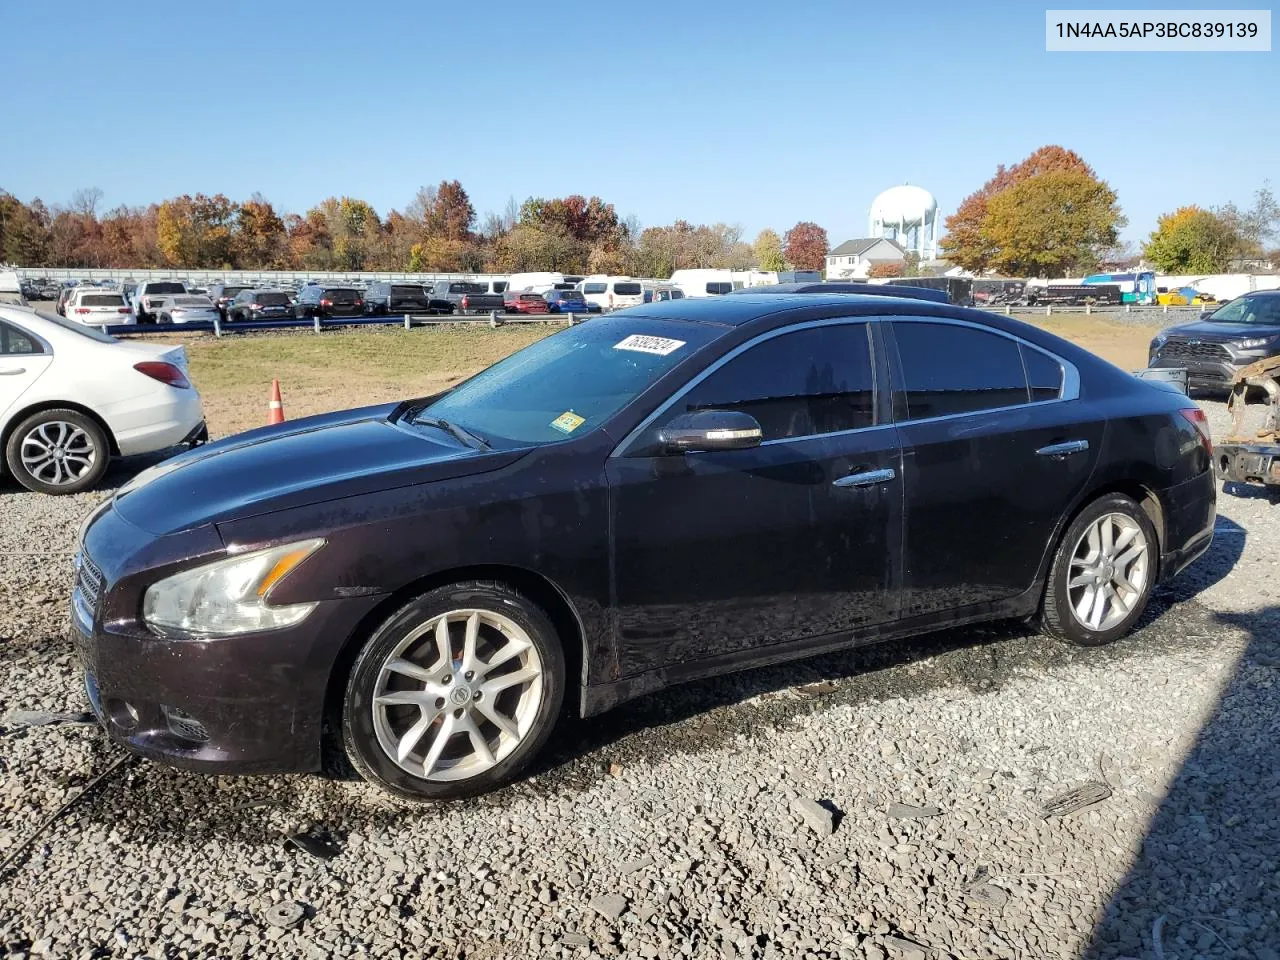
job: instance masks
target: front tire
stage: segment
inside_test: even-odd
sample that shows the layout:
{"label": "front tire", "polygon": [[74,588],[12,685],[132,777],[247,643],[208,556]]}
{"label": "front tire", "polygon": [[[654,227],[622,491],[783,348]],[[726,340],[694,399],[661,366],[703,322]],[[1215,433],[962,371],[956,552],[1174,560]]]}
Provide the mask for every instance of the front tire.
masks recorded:
{"label": "front tire", "polygon": [[1128,633],[1145,610],[1158,573],[1159,543],[1155,529],[1144,511],[1130,497],[1111,493],[1088,504],[1069,525],[1059,545],[1046,586],[1041,619],[1045,632],[1079,646],[1099,646],[1111,643]]}
{"label": "front tire", "polygon": [[371,637],[352,666],[343,703],[343,744],[348,758],[364,778],[402,799],[413,801],[458,799],[491,791],[511,781],[543,746],[559,715],[564,696],[565,666],[559,639],[547,615],[524,596],[501,583],[474,581],[440,587],[411,601],[390,616]]}
{"label": "front tire", "polygon": [[79,493],[95,485],[107,469],[110,453],[108,438],[102,427],[89,416],[72,409],[53,409],[37,413],[20,423],[10,436],[5,451],[8,468],[18,482],[29,491],[54,495],[65,495]]}

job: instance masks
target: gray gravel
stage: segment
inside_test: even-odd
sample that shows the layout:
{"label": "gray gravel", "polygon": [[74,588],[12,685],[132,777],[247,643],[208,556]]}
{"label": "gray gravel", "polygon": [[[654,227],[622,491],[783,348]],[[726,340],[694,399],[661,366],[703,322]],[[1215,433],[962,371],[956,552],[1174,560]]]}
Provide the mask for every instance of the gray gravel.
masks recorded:
{"label": "gray gravel", "polygon": [[[140,762],[128,765],[51,826],[0,880],[0,956],[565,957],[851,958],[1232,957],[1275,960],[1280,939],[1279,586],[1280,507],[1251,493],[1220,498],[1220,534],[1209,557],[1155,598],[1143,629],[1110,649],[1076,651],[1013,624],[971,628],[696,684],[640,700],[603,717],[563,728],[533,775],[499,794],[466,803],[405,811],[359,781],[310,777],[204,778]],[[96,497],[42,498],[0,488],[0,718],[16,710],[74,714],[84,709],[78,671],[63,635],[74,529]],[[0,857],[118,756],[93,725],[14,725],[0,727]],[[1075,813],[1044,820],[1042,806],[1066,790],[1097,781],[1112,795]],[[298,829],[325,834],[342,849],[333,860],[316,859],[282,841]],[[1227,423],[1222,404],[1205,403],[1220,434]]]}

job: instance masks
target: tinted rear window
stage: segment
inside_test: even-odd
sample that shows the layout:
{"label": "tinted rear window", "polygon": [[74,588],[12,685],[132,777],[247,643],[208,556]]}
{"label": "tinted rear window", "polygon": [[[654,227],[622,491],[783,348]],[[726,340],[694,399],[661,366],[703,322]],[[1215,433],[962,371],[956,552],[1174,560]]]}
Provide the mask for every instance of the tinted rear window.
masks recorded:
{"label": "tinted rear window", "polygon": [[323,296],[328,299],[347,302],[353,301],[360,298],[357,290],[350,288],[331,288],[324,291]]}
{"label": "tinted rear window", "polygon": [[967,413],[1028,403],[1027,378],[1017,342],[1001,335],[969,327],[921,322],[894,322],[893,327],[902,367],[902,381],[894,391],[895,414],[899,419],[910,420]]}
{"label": "tinted rear window", "polygon": [[267,293],[263,292],[255,297],[255,302],[265,305],[286,305],[290,302],[288,295],[284,293]]}
{"label": "tinted rear window", "polygon": [[638,283],[615,283],[613,288],[615,295],[626,296],[637,296],[642,294],[642,286]]}
{"label": "tinted rear window", "polygon": [[124,300],[121,295],[113,294],[95,294],[81,296],[80,305],[87,307],[118,307],[124,305]]}
{"label": "tinted rear window", "polygon": [[449,287],[449,292],[461,294],[475,294],[486,293],[487,289],[481,284],[470,282],[452,282]]}
{"label": "tinted rear window", "polygon": [[224,297],[233,298],[247,288],[242,286],[225,286],[221,288],[219,296]]}
{"label": "tinted rear window", "polygon": [[601,294],[605,293],[607,289],[606,284],[602,283],[585,283],[582,292],[585,294]]}
{"label": "tinted rear window", "polygon": [[146,294],[150,295],[167,294],[181,294],[187,292],[183,284],[176,282],[153,282],[146,284],[145,289]]}
{"label": "tinted rear window", "polygon": [[425,296],[423,286],[413,285],[395,285],[391,287],[391,295],[398,297],[404,297],[421,298]]}
{"label": "tinted rear window", "polygon": [[191,296],[189,297],[174,297],[174,303],[177,306],[192,307],[212,307],[212,302],[209,298],[202,296]]}
{"label": "tinted rear window", "polygon": [[707,294],[720,295],[729,293],[734,288],[731,282],[707,282],[705,286],[705,291]]}

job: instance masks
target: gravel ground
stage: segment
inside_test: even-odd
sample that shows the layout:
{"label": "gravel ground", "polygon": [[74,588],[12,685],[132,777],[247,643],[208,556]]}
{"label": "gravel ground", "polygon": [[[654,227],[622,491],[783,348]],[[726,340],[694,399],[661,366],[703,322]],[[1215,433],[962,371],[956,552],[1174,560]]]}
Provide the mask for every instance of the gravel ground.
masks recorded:
{"label": "gravel ground", "polygon": [[[131,761],[47,829],[0,879],[0,956],[118,957],[545,957],[902,958],[1229,957],[1276,960],[1280,934],[1280,767],[1277,757],[1280,616],[1276,543],[1280,507],[1252,494],[1220,497],[1220,532],[1209,555],[1155,598],[1143,628],[1111,649],[1075,650],[1009,624],[966,629],[686,686],[561,729],[534,774],[496,796],[413,811],[390,806],[358,780],[320,777],[207,778]],[[0,719],[18,709],[82,712],[80,675],[63,635],[75,527],[96,497],[40,498],[4,487],[0,498]],[[21,728],[11,717],[0,721],[0,857],[122,755],[87,723]],[[1041,806],[1071,787],[1106,782],[1111,796],[1078,812],[1042,820]],[[327,835],[339,853],[324,861],[283,843],[284,834],[301,828]],[[1218,435],[1227,426],[1224,406],[1206,402]]]}

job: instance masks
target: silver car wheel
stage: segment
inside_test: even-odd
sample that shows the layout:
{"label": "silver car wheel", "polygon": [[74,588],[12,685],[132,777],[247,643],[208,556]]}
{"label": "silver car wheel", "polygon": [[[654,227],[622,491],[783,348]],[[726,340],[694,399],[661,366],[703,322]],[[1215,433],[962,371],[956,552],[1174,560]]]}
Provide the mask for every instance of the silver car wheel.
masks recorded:
{"label": "silver car wheel", "polygon": [[22,465],[35,480],[54,486],[66,485],[76,482],[93,468],[99,454],[93,440],[81,427],[66,421],[48,421],[33,428],[21,439],[20,456]]}
{"label": "silver car wheel", "polygon": [[1067,587],[1070,608],[1078,623],[1089,630],[1103,632],[1116,626],[1127,617],[1144,594],[1150,573],[1150,552],[1147,539],[1137,521],[1124,513],[1108,513],[1087,526],[1073,550]]}
{"label": "silver car wheel", "polygon": [[434,781],[461,781],[490,769],[509,756],[532,729],[543,699],[543,667],[538,651],[528,634],[512,620],[491,610],[454,609],[419,626],[395,647],[379,669],[372,705],[374,727],[380,747],[389,759],[413,776]]}

